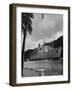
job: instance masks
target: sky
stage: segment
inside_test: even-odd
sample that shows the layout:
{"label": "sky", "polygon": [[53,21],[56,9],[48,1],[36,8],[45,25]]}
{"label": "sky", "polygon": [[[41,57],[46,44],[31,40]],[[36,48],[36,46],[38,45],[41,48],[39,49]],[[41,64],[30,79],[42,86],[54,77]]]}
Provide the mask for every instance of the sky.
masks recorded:
{"label": "sky", "polygon": [[28,32],[27,35],[25,45],[25,50],[30,49],[37,48],[39,43],[42,45],[44,42],[50,42],[54,40],[63,35],[63,15],[61,14],[44,14],[44,16],[42,19],[42,14],[36,13],[32,14],[34,15],[34,18],[30,20],[32,20],[32,34],[31,36]]}

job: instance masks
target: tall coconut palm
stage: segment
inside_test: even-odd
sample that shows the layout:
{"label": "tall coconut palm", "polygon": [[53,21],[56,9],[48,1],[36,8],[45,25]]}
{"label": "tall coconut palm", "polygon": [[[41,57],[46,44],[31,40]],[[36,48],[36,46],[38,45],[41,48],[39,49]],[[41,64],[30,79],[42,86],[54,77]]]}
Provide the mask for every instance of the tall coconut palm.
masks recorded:
{"label": "tall coconut palm", "polygon": [[22,77],[23,75],[23,69],[24,57],[25,46],[25,42],[27,34],[28,31],[31,35],[32,31],[32,22],[31,18],[33,18],[33,14],[31,13],[22,13],[22,28],[23,38],[22,51],[21,57],[22,63]]}

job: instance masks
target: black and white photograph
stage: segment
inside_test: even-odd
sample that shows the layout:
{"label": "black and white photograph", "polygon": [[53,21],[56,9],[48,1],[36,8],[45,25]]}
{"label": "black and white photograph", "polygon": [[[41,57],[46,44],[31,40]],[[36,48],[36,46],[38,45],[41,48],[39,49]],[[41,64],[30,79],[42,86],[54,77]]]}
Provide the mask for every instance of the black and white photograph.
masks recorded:
{"label": "black and white photograph", "polygon": [[11,51],[10,54],[10,85],[15,86],[15,85],[19,86],[34,85],[53,84],[60,83],[69,83],[70,81],[70,7],[52,6],[40,5],[36,5],[18,4],[11,4],[10,9],[10,39],[11,37],[10,46]]}
{"label": "black and white photograph", "polygon": [[25,12],[21,13],[21,43],[22,48],[21,55],[22,66],[21,70],[22,68],[22,74],[21,72],[22,77],[26,77],[43,76],[50,76],[59,75],[63,75],[63,14],[59,14],[37,13],[23,13]]}

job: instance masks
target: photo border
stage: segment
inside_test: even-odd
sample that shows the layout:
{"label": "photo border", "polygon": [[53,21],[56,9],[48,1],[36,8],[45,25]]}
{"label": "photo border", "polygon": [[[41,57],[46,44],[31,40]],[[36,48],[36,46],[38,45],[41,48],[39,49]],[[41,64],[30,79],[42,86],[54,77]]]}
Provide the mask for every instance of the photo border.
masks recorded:
{"label": "photo border", "polygon": [[[12,86],[24,86],[39,85],[52,84],[65,83],[69,83],[70,81],[70,7],[59,6],[55,6],[41,5],[27,4],[10,4],[9,8],[10,14],[10,35],[9,33],[10,37],[10,57],[9,68],[10,66],[9,73],[9,84]],[[18,7],[25,7],[38,8],[36,9],[40,8],[44,8],[45,10],[45,8],[54,9],[68,10],[68,80],[66,81],[59,81],[47,82],[43,82],[29,83],[16,83],[16,8]]]}

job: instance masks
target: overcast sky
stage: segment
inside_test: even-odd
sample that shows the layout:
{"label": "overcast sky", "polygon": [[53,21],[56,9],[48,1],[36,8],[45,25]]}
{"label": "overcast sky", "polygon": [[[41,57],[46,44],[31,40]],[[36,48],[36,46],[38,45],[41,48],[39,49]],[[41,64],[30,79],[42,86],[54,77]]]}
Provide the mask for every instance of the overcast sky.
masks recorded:
{"label": "overcast sky", "polygon": [[42,14],[34,14],[34,18],[32,20],[32,34],[31,36],[28,32],[27,35],[25,46],[25,50],[34,48],[38,47],[39,42],[41,44],[43,44],[44,40],[46,42],[48,42],[52,41],[63,35],[63,15],[61,14],[44,14],[44,16],[42,19]]}

